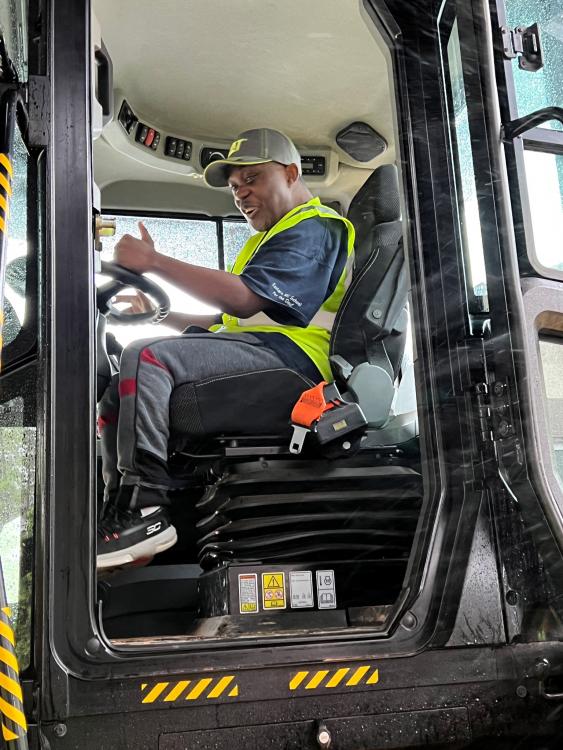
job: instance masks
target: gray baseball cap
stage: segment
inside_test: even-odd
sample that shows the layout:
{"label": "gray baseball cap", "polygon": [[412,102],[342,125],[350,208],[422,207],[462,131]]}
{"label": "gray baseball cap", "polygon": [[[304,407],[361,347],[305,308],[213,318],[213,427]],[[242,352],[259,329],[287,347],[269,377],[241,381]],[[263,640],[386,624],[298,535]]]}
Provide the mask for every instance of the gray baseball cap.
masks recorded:
{"label": "gray baseball cap", "polygon": [[301,159],[299,153],[291,140],[278,130],[266,128],[248,130],[238,135],[231,145],[227,158],[213,161],[204,169],[204,178],[207,184],[213,187],[224,187],[228,185],[229,168],[233,166],[239,167],[249,165],[276,162],[286,165],[296,164],[301,175]]}

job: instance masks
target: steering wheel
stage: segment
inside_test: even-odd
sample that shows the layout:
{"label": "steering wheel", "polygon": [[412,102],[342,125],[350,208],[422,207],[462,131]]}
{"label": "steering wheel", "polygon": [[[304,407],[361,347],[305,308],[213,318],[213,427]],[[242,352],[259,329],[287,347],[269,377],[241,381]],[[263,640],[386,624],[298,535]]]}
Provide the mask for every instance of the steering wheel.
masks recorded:
{"label": "steering wheel", "polygon": [[[108,322],[123,324],[135,324],[149,321],[157,323],[165,319],[170,310],[170,300],[165,291],[157,284],[147,277],[110,262],[102,261],[101,266],[101,274],[111,277],[111,281],[97,289],[97,307],[101,314],[105,316]],[[131,287],[140,291],[149,296],[155,305],[154,309],[146,312],[138,313],[129,313],[119,310],[111,303],[111,299],[124,287]]]}

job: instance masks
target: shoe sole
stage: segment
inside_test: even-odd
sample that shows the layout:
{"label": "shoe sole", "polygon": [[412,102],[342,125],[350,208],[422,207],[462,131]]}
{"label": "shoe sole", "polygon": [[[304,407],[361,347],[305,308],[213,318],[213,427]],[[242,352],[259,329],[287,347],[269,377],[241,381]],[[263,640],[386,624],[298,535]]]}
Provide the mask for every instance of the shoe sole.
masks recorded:
{"label": "shoe sole", "polygon": [[99,554],[97,557],[97,569],[102,570],[112,567],[117,567],[133,563],[140,559],[151,557],[172,547],[177,541],[177,533],[174,526],[170,526],[159,534],[142,541],[131,547],[111,553]]}

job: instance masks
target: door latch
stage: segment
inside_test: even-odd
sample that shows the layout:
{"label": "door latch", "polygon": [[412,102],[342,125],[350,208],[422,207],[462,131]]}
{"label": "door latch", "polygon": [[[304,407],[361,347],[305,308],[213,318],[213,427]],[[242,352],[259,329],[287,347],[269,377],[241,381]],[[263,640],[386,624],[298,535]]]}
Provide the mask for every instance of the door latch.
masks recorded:
{"label": "door latch", "polygon": [[501,31],[503,44],[503,50],[505,59],[513,59],[518,58],[519,67],[523,70],[531,72],[535,72],[541,69],[544,64],[541,40],[538,24],[536,23],[528,27],[519,26],[512,30],[507,27],[501,27]]}

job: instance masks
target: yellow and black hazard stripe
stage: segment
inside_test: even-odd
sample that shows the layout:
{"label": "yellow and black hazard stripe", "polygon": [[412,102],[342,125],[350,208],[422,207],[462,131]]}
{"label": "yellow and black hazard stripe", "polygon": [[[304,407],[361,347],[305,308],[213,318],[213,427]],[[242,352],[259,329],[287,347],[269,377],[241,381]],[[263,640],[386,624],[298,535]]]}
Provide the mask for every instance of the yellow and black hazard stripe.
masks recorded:
{"label": "yellow and black hazard stripe", "polygon": [[19,675],[19,669],[15,649],[15,641],[14,632],[10,620],[10,610],[7,606],[0,610],[0,707],[3,739],[7,742],[23,738],[27,733],[27,724],[23,707],[23,698]]}
{"label": "yellow and black hazard stripe", "polygon": [[351,688],[365,685],[372,686],[379,682],[379,670],[371,664],[358,666],[306,671],[299,671],[290,677],[289,686],[290,691],[302,690],[307,691],[340,688]]}
{"label": "yellow and black hazard stripe", "polygon": [[12,186],[13,170],[10,158],[7,154],[0,152],[0,232],[6,233],[10,199],[12,194]]}
{"label": "yellow and black hazard stripe", "polygon": [[234,698],[239,697],[239,688],[234,674],[216,678],[212,677],[185,679],[177,681],[164,681],[153,684],[145,683],[141,684],[142,704],[149,704],[160,703],[167,704],[189,701],[194,701],[199,699],[208,700],[215,700],[221,698]]}
{"label": "yellow and black hazard stripe", "polygon": [[[0,252],[4,251],[7,237],[7,223],[9,214],[10,200],[12,193],[12,186],[13,170],[11,161],[8,154],[0,152]],[[0,289],[0,358],[1,356],[3,341],[3,328],[2,293]],[[0,284],[3,284],[3,278],[0,278]]]}

